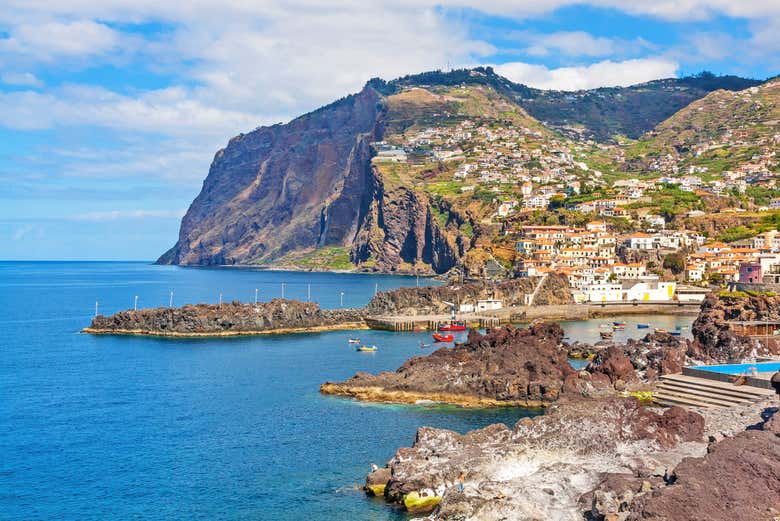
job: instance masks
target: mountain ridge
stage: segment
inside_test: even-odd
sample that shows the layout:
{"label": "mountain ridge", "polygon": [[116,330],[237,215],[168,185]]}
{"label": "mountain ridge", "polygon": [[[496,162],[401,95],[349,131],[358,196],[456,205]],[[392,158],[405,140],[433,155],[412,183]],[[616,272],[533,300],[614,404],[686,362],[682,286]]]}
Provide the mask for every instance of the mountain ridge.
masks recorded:
{"label": "mountain ridge", "polygon": [[[216,154],[202,188],[183,218],[177,243],[156,262],[163,264],[202,265],[254,264],[296,266],[311,269],[343,269],[352,266],[383,272],[446,272],[458,264],[483,263],[502,248],[476,252],[496,237],[499,229],[486,218],[486,205],[497,196],[477,189],[473,194],[452,191],[452,161],[440,158],[419,136],[428,128],[460,128],[469,123],[482,133],[507,132],[533,154],[523,160],[528,168],[536,168],[538,151],[567,150],[588,137],[580,134],[578,141],[548,122],[542,124],[517,100],[520,93],[539,99],[543,91],[512,83],[487,67],[442,73],[437,71],[391,80],[371,79],[362,90],[285,123],[260,128],[234,137]],[[403,162],[381,161],[377,146],[392,149],[390,153],[409,158]],[[697,79],[657,80],[663,84],[691,81],[716,85],[718,76]],[[482,147],[465,142],[466,154],[478,153]],[[754,81],[725,77],[726,84]],[[603,92],[628,92],[617,87]],[[635,89],[640,97],[647,86]]]}

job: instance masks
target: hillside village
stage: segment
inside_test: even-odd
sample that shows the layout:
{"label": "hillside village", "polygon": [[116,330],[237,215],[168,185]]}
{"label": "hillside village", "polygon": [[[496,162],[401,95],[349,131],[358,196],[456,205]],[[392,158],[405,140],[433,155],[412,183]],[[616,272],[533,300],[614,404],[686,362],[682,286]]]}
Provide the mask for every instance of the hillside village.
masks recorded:
{"label": "hillside village", "polygon": [[[667,292],[666,281],[699,285],[762,281],[780,277],[780,239],[775,228],[780,212],[780,126],[776,120],[765,124],[761,119],[775,109],[758,92],[778,90],[776,83],[727,94],[715,93],[751,107],[751,120],[742,110],[733,125],[718,126],[717,131],[682,132],[672,120],[635,142],[600,143],[572,140],[524,117],[485,109],[483,115],[443,112],[372,144],[375,168],[389,176],[394,176],[466,210],[475,221],[494,232],[495,255],[484,265],[485,276],[537,276],[549,272],[566,273],[579,301],[634,300],[633,294],[620,288],[641,287],[640,298],[679,299],[679,292]],[[694,222],[713,214],[745,223],[721,230],[716,236]],[[461,95],[474,99],[474,90],[463,87],[445,90],[430,89],[451,100]],[[667,151],[670,129],[687,140],[685,148],[676,143]],[[424,89],[415,86],[404,91],[417,97]],[[735,110],[724,100],[714,102],[720,109]],[[700,113],[705,108],[688,107]]]}

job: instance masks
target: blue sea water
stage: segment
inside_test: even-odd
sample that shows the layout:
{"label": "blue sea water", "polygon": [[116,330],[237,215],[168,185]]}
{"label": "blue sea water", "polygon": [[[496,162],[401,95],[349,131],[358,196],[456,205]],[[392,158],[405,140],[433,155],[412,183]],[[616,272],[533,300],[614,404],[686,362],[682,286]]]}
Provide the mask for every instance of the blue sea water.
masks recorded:
{"label": "blue sea water", "polygon": [[[0,520],[95,520],[99,519],[384,520],[405,518],[378,500],[367,499],[359,488],[371,463],[383,464],[398,447],[411,445],[417,426],[427,425],[464,431],[498,422],[512,423],[533,412],[516,409],[473,410],[445,407],[371,405],[319,395],[317,386],[324,381],[344,379],[359,371],[395,370],[407,357],[424,353],[418,345],[428,334],[369,331],[239,338],[178,340],[157,338],[94,336],[78,334],[94,313],[96,300],[101,314],[131,308],[137,294],[139,307],[167,305],[173,290],[175,304],[236,299],[251,302],[257,287],[261,301],[280,296],[285,282],[285,296],[305,300],[309,284],[312,298],[326,307],[345,306],[363,306],[375,291],[416,283],[415,278],[359,275],[188,269],[136,263],[42,262],[1,262],[0,271]],[[380,349],[375,353],[356,353],[346,340],[355,335]]]}

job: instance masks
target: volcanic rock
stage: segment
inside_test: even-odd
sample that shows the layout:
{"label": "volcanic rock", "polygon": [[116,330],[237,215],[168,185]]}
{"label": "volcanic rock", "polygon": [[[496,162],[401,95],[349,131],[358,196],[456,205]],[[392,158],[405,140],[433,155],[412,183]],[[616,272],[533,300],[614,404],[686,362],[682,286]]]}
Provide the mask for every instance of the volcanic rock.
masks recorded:
{"label": "volcanic rock", "polygon": [[[544,416],[521,420],[511,429],[500,423],[462,435],[449,431],[424,427],[419,429],[413,447],[400,449],[388,464],[392,475],[385,489],[385,498],[396,503],[414,492],[442,498],[431,519],[538,519],[562,521],[581,521],[582,513],[577,500],[594,489],[607,474],[627,474],[641,477],[644,481],[657,482],[652,473],[656,467],[674,467],[684,456],[703,455],[707,446],[702,440],[703,420],[698,414],[674,408],[660,414],[641,406],[634,399],[583,400],[552,406]],[[461,494],[453,483],[460,472],[465,472],[465,491]]]}
{"label": "volcanic rock", "polygon": [[254,304],[246,304],[239,302],[226,303],[219,305],[203,304],[122,311],[110,316],[99,315],[93,319],[91,325],[83,332],[103,334],[141,334],[171,336],[211,336],[255,334],[267,332],[285,332],[355,328],[365,328],[362,309],[322,309],[316,303],[282,299],[274,299],[269,302]]}
{"label": "volcanic rock", "polygon": [[[403,288],[379,293],[366,305],[366,310],[369,315],[400,314],[410,315],[423,314],[450,313],[450,306],[446,302],[475,304],[477,300],[491,298],[501,300],[504,306],[525,306],[525,296],[531,294],[539,281],[539,277],[510,279],[498,282],[481,281],[458,285],[431,286],[420,288]],[[566,275],[559,273],[552,273],[546,278],[535,299],[535,305],[569,304],[573,302],[573,298]]]}
{"label": "volcanic rock", "polygon": [[724,362],[749,358],[769,354],[776,355],[780,354],[780,342],[771,337],[760,340],[737,335],[729,321],[780,321],[780,296],[758,295],[732,296],[711,293],[704,301],[699,315],[693,324],[691,330],[702,358],[706,361]]}
{"label": "volcanic rock", "polygon": [[563,331],[557,324],[536,323],[527,328],[505,327],[494,329],[485,335],[470,330],[467,342],[454,348],[442,348],[429,355],[409,359],[395,372],[386,372],[375,375],[359,373],[350,379],[339,383],[327,382],[321,386],[321,392],[373,401],[411,403],[421,400],[430,400],[469,406],[502,405],[536,406],[550,403],[558,399],[564,380],[575,372],[568,362],[566,351],[560,348]]}

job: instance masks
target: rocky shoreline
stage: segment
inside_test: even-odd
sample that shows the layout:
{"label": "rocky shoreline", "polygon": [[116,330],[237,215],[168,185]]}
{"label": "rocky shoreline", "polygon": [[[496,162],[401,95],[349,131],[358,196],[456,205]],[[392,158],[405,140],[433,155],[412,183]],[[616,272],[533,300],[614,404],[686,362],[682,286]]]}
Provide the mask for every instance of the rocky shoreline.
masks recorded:
{"label": "rocky shoreline", "polygon": [[[320,392],[365,400],[400,402],[430,400],[465,405],[545,405],[545,415],[521,420],[512,427],[496,424],[464,434],[427,427],[419,427],[413,446],[400,448],[385,466],[366,475],[365,493],[379,496],[413,514],[428,514],[427,520],[630,521],[690,521],[697,518],[712,521],[775,521],[780,518],[780,415],[774,399],[720,409],[700,409],[695,412],[676,407],[666,409],[646,406],[626,394],[633,390],[641,397],[661,375],[678,373],[691,362],[723,362],[778,353],[776,344],[738,335],[729,322],[735,320],[768,320],[777,313],[775,297],[735,298],[711,294],[693,326],[693,341],[661,333],[620,344],[565,344],[559,325],[535,321],[529,328],[497,327],[484,335],[471,331],[466,344],[408,360],[396,371],[372,375],[360,372],[346,382],[325,382]],[[576,372],[567,364],[569,350],[595,354],[585,369]]]}
{"label": "rocky shoreline", "polygon": [[135,335],[160,336],[179,338],[240,336],[268,334],[279,334],[359,329],[367,329],[362,309],[322,309],[315,303],[281,299],[274,299],[269,302],[254,304],[235,302],[218,305],[205,304],[187,305],[176,308],[159,308],[123,311],[110,316],[99,315],[93,319],[91,325],[81,331],[92,334]]}
{"label": "rocky shoreline", "polygon": [[[664,410],[651,410],[632,399],[606,398],[563,402],[552,407],[544,416],[521,420],[511,428],[499,423],[461,435],[451,431],[420,427],[412,447],[399,449],[386,466],[367,475],[365,488],[368,494],[381,496],[390,503],[402,505],[411,513],[431,513],[427,520],[488,520],[511,519],[534,521],[690,521],[696,519],[731,521],[773,521],[780,513],[780,415],[768,402],[735,411],[707,411],[705,415],[675,407]],[[464,473],[463,490],[458,489],[457,476]]]}

